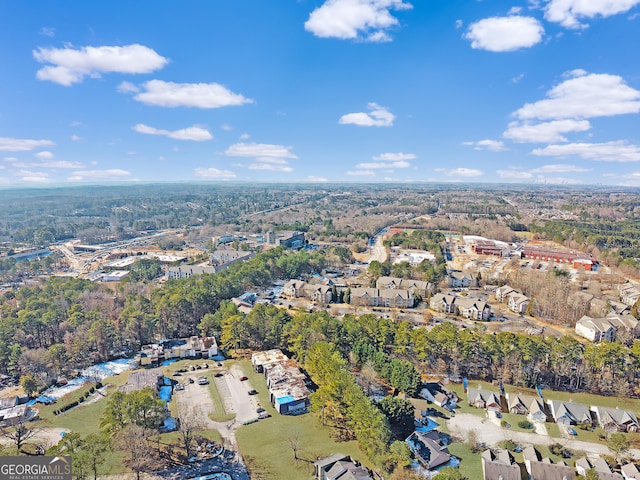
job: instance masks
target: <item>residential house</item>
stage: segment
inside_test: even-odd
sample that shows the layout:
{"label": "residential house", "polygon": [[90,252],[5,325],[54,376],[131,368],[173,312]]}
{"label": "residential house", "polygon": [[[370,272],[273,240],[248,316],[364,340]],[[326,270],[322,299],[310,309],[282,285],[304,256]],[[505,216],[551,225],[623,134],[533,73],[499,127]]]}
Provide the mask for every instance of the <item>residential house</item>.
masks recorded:
{"label": "residential house", "polygon": [[618,286],[618,292],[620,297],[620,301],[625,304],[629,306],[633,306],[640,298],[640,290],[633,284],[629,282]]}
{"label": "residential house", "polygon": [[403,279],[395,277],[383,276],[376,281],[376,287],[380,289],[403,289],[411,291],[415,295],[420,295],[421,297],[426,299],[429,294],[435,290],[434,284],[428,282],[417,280],[407,279]]}
{"label": "residential house", "polygon": [[628,463],[621,467],[621,473],[624,480],[640,480],[640,472],[636,466],[636,465],[632,463]]}
{"label": "residential house", "polygon": [[637,319],[632,315],[628,313],[617,314],[615,313],[609,313],[606,318],[616,329],[616,333],[622,329],[628,332],[634,337],[638,337],[640,330],[640,325]]}
{"label": "residential house", "polygon": [[327,304],[333,302],[333,290],[332,286],[326,285],[306,285],[303,289],[304,296],[314,302],[321,304]]}
{"label": "residential house", "polygon": [[419,395],[423,398],[438,406],[453,409],[456,407],[458,400],[457,394],[454,392],[449,390],[440,382],[430,382],[423,385]]}
{"label": "residential house", "polygon": [[623,480],[623,476],[618,473],[613,473],[606,461],[601,457],[591,460],[586,457],[582,457],[575,461],[575,467],[578,474],[582,476],[586,476],[588,471],[593,469],[597,472],[599,480]]}
{"label": "residential house", "polygon": [[506,396],[508,408],[510,413],[525,415],[529,413],[529,407],[531,404],[532,399],[528,397],[522,396],[520,395],[507,393]]}
{"label": "residential house", "polygon": [[488,320],[491,314],[491,307],[486,302],[474,297],[455,297],[455,306],[461,315],[472,320]]}
{"label": "residential house", "polygon": [[496,393],[479,389],[467,388],[468,400],[468,404],[475,407],[497,412],[501,412],[501,405],[500,396]]}
{"label": "residential house", "polygon": [[314,475],[317,480],[373,480],[373,478],[367,470],[357,463],[352,460],[351,457],[341,454],[335,454],[328,457],[318,459],[314,464]]}
{"label": "residential house", "polygon": [[281,350],[277,349],[273,349],[271,350],[253,353],[251,359],[252,364],[256,372],[260,373],[264,373],[264,367],[272,363],[276,363],[288,360],[289,359]]}
{"label": "residential house", "polygon": [[34,418],[38,414],[38,410],[32,408],[26,404],[16,405],[12,407],[4,409],[0,411],[0,426],[11,426],[26,422]]}
{"label": "residential house", "polygon": [[585,315],[576,322],[575,333],[594,342],[598,342],[603,340],[610,341],[614,341],[616,334],[616,329],[612,323],[606,318],[593,318]]}
{"label": "residential house", "polygon": [[574,469],[567,466],[563,461],[555,464],[548,458],[541,458],[540,454],[532,446],[528,446],[523,449],[523,456],[525,460],[525,466],[531,480],[576,480],[576,473]]}
{"label": "residential house", "polygon": [[212,274],[216,273],[215,267],[207,266],[184,265],[176,267],[169,267],[168,272],[168,279],[184,279],[199,275],[206,274]]}
{"label": "residential house", "polygon": [[482,467],[484,480],[521,480],[521,471],[519,466],[515,461],[512,455],[506,450],[499,449],[495,450],[487,449],[481,455]]}
{"label": "residential house", "polygon": [[595,297],[594,295],[586,292],[578,291],[568,296],[567,303],[571,306],[575,308],[582,308],[588,311],[591,309],[591,303]]}
{"label": "residential house", "polygon": [[443,313],[447,313],[451,314],[455,313],[455,302],[457,297],[447,294],[438,293],[433,296],[430,300],[429,306],[432,310]]}
{"label": "residential house", "polygon": [[388,289],[366,288],[355,288],[351,290],[349,303],[353,305],[410,308],[414,306],[414,296],[410,291],[401,289]]}
{"label": "residential house", "polygon": [[524,314],[526,311],[530,301],[528,297],[516,291],[514,291],[507,296],[508,300],[508,308],[515,313]]}
{"label": "residential house", "polygon": [[592,406],[590,410],[594,413],[597,423],[603,429],[608,432],[637,432],[640,428],[638,421],[635,415],[632,411],[615,408],[609,408],[597,406]]}
{"label": "residential house", "polygon": [[11,396],[4,398],[0,398],[0,412],[1,412],[6,409],[12,408],[20,404],[20,398],[17,396]]}
{"label": "residential house", "polygon": [[546,403],[549,405],[552,417],[556,423],[567,425],[572,425],[585,424],[589,425],[593,423],[591,413],[587,406],[581,404],[569,402],[565,402],[553,400],[550,400]]}
{"label": "residential house", "polygon": [[586,472],[592,469],[593,468],[591,463],[587,457],[581,457],[575,461],[575,467],[578,474],[582,476],[586,476]]}
{"label": "residential house", "polygon": [[508,295],[513,292],[517,292],[517,291],[508,285],[504,285],[497,288],[495,293],[496,299],[497,301],[501,302],[505,302],[506,300]]}
{"label": "residential house", "polygon": [[449,286],[452,288],[468,288],[474,283],[474,279],[471,275],[460,272],[451,272],[448,274],[449,282]]}
{"label": "residential house", "polygon": [[428,470],[432,470],[447,463],[451,460],[451,456],[440,433],[436,429],[426,433],[418,432],[414,432],[405,440],[409,447],[423,467]]}
{"label": "residential house", "polygon": [[279,413],[285,415],[294,415],[306,412],[310,404],[309,398],[310,394],[306,375],[299,369],[295,360],[290,359],[279,350],[275,349],[267,351],[253,353],[251,361],[255,370],[264,374],[269,392],[269,399]]}
{"label": "residential house", "polygon": [[305,281],[297,280],[289,280],[284,286],[283,291],[284,295],[293,298],[298,298],[303,296],[303,290],[306,285]]}
{"label": "residential house", "polygon": [[540,422],[544,423],[547,419],[547,415],[544,403],[541,399],[537,398],[533,398],[530,404],[529,409],[529,413],[527,416],[528,420],[532,422]]}
{"label": "residential house", "polygon": [[197,358],[212,358],[218,355],[219,351],[215,337],[201,337],[193,336],[188,338],[164,340],[154,344],[144,345],[136,356],[138,363],[143,366],[161,363],[162,361],[172,359]]}

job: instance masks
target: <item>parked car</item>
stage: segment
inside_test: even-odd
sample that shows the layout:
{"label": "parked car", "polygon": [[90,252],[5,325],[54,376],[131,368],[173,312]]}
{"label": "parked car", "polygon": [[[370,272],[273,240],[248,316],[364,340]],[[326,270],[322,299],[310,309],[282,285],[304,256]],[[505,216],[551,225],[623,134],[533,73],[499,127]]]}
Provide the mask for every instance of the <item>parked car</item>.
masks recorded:
{"label": "parked car", "polygon": [[183,375],[179,372],[177,371],[173,373],[172,376],[179,376]]}
{"label": "parked car", "polygon": [[261,407],[258,407],[256,410],[257,413],[260,413],[265,411],[265,409]]}
{"label": "parked car", "polygon": [[193,384],[195,382],[193,378],[190,377],[188,380],[190,384]]}
{"label": "parked car", "polygon": [[224,366],[223,365],[222,362],[217,362],[217,366],[220,367]]}
{"label": "parked car", "polygon": [[181,391],[185,388],[183,384],[177,384],[174,389],[177,391]]}
{"label": "parked car", "polygon": [[248,380],[248,377],[246,376],[242,376],[241,378],[240,376],[240,381],[244,381]]}
{"label": "parked car", "polygon": [[198,384],[201,385],[205,385],[209,384],[209,382],[207,378],[199,378],[198,380]]}
{"label": "parked car", "polygon": [[248,392],[249,395],[256,395],[259,393],[254,389],[250,390]]}
{"label": "parked car", "polygon": [[213,375],[216,377],[221,377],[224,375],[220,372],[218,372]]}

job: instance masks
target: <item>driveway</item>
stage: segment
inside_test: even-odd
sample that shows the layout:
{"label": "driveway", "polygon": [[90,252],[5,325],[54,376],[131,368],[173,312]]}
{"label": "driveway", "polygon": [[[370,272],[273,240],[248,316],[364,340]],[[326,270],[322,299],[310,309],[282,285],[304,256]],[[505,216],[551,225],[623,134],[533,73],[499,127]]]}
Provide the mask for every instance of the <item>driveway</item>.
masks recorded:
{"label": "driveway", "polygon": [[215,378],[215,383],[224,405],[227,413],[236,413],[236,422],[241,424],[257,417],[258,400],[256,396],[249,395],[248,392],[253,389],[248,380],[242,382],[240,379],[244,374],[238,365],[234,365],[221,377]]}
{"label": "driveway", "polygon": [[[208,386],[195,383],[191,384],[187,381],[183,382],[186,388],[182,391],[174,391],[174,401],[184,404],[189,408],[199,409],[203,415],[203,420],[206,428],[218,430],[222,437],[226,448],[238,451],[234,431],[246,421],[257,418],[256,409],[259,405],[257,396],[252,396],[247,393],[253,388],[248,381],[239,380],[243,375],[242,371],[238,365],[232,365],[229,369],[224,371],[223,377],[215,377],[209,373],[206,377],[213,381],[220,396],[226,413],[235,413],[235,419],[224,422],[217,422],[209,418],[209,414],[215,413],[216,409],[210,395]],[[200,375],[197,371],[190,375],[195,379]]]}
{"label": "driveway", "polygon": [[[615,455],[606,446],[601,444],[567,439],[560,439],[533,433],[520,432],[504,429],[483,418],[472,414],[464,413],[460,413],[448,420],[447,425],[451,434],[459,438],[466,439],[466,433],[470,430],[475,430],[479,442],[483,443],[488,446],[496,446],[499,442],[509,439],[520,444],[545,445],[550,445],[554,443],[561,442],[565,446],[575,451],[583,451],[589,454],[602,455]],[[636,449],[629,449],[629,455],[640,460],[640,450]]]}

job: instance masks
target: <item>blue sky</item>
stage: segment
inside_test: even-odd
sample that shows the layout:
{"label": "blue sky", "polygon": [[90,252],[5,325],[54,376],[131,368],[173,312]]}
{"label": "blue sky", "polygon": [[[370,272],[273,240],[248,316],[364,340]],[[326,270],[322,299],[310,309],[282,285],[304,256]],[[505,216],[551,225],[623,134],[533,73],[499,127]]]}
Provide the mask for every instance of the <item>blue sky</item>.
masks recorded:
{"label": "blue sky", "polygon": [[393,182],[493,182],[640,185],[640,63],[636,60],[640,39],[640,0],[526,0],[522,2],[426,0],[253,0],[59,2],[0,0],[0,58],[4,66],[0,81],[0,187],[162,181]]}

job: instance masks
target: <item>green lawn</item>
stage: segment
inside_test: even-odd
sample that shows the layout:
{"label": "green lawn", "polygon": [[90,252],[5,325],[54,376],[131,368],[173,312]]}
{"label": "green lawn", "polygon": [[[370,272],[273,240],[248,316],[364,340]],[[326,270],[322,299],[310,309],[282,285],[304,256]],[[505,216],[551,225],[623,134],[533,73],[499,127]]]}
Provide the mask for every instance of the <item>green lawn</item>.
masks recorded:
{"label": "green lawn", "polygon": [[[252,478],[283,480],[311,480],[313,476],[313,463],[317,458],[337,453],[348,455],[366,465],[371,467],[355,441],[338,442],[331,437],[332,429],[321,425],[318,417],[314,414],[306,414],[298,416],[283,416],[277,413],[269,401],[266,382],[263,376],[254,371],[249,360],[240,360],[239,363],[252,385],[259,393],[260,401],[271,417],[252,424],[240,427],[236,435],[240,450],[252,472]],[[293,439],[297,439],[299,460],[295,462],[291,443]]]}
{"label": "green lawn", "polygon": [[448,446],[448,449],[451,454],[460,459],[460,471],[463,475],[472,480],[477,479],[482,479],[483,477],[480,453],[473,453],[465,443],[454,443]]}

